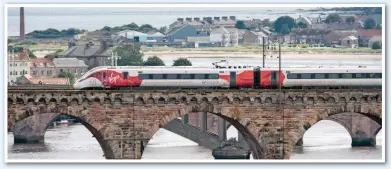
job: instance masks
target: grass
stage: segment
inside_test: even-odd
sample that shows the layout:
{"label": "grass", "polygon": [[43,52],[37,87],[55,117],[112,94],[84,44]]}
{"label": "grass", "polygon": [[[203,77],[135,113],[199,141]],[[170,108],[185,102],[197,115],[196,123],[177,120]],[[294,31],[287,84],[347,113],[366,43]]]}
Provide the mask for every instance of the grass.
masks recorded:
{"label": "grass", "polygon": [[25,47],[31,51],[35,52],[36,51],[55,51],[59,49],[66,50],[68,47],[66,45],[62,45],[46,44],[29,45],[10,44],[8,45],[11,46],[16,46]]}
{"label": "grass", "polygon": [[[215,51],[216,52],[245,52],[262,53],[262,46],[248,45],[242,45],[244,46],[224,47],[215,47],[193,48],[186,48],[164,47],[158,47],[148,48],[144,46],[143,45],[142,49],[144,52],[163,52],[188,51],[211,52]],[[281,51],[284,52],[288,52],[311,53],[363,53],[367,54],[376,53],[381,53],[381,49],[374,50],[370,48],[365,47],[355,48],[343,48],[321,47],[308,47],[308,45],[299,45],[295,47],[290,47],[286,45],[281,47]],[[277,49],[268,49],[264,50],[267,52],[272,51],[278,52],[278,46]]]}

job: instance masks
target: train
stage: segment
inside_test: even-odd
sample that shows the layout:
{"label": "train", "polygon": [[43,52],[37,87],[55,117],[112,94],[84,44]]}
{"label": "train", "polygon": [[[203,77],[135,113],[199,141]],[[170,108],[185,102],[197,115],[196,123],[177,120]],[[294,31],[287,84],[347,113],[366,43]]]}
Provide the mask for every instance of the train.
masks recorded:
{"label": "train", "polygon": [[382,86],[382,67],[309,67],[299,68],[295,67],[273,68],[247,67],[246,66],[217,68],[213,67],[203,67],[181,66],[174,67],[156,66],[103,66],[92,69],[87,72],[73,84],[73,89],[111,89],[130,88],[135,89],[139,88],[146,89],[150,88],[159,89],[170,89],[174,88],[187,89],[210,88],[228,88],[232,89],[249,88],[263,88],[267,89],[280,88],[309,89],[316,88],[326,88],[330,89],[337,88],[377,88]]}

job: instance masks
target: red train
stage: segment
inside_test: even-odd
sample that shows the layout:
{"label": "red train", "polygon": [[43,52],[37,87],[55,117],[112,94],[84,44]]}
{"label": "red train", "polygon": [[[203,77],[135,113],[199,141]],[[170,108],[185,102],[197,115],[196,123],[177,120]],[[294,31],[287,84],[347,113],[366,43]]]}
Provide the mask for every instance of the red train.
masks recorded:
{"label": "red train", "polygon": [[227,69],[195,67],[159,67],[155,66],[151,67],[125,66],[127,67],[98,67],[91,70],[86,73],[74,83],[73,88],[78,89],[103,88],[138,87],[151,88],[276,88],[281,85],[282,88],[325,87],[331,88],[338,87],[381,87],[382,83],[382,68],[345,68],[282,68],[280,72],[278,68],[253,68],[245,67],[234,69]]}

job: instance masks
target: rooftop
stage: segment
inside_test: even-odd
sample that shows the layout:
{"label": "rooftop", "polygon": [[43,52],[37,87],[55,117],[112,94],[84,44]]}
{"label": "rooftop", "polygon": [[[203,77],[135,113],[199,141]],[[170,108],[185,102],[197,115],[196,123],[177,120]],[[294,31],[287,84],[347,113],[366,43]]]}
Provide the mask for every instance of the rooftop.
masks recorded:
{"label": "rooftop", "polygon": [[84,61],[74,58],[54,58],[53,61],[53,65],[54,63],[55,67],[87,67],[87,66],[84,62]]}
{"label": "rooftop", "polygon": [[46,58],[33,58],[35,59],[31,59],[30,62],[32,67],[54,67],[54,65],[52,61]]}
{"label": "rooftop", "polygon": [[23,76],[33,84],[64,84],[62,85],[68,84],[68,79],[66,78],[60,78],[44,77],[33,77],[27,74]]}

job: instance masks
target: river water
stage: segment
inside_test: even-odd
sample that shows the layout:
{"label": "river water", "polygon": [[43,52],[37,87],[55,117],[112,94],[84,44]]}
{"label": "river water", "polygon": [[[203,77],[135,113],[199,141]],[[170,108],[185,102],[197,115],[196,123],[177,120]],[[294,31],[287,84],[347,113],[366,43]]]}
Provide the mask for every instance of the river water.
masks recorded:
{"label": "river water", "polygon": [[[67,126],[57,126],[51,129],[48,129],[45,135],[45,144],[19,144],[15,145],[13,142],[13,134],[8,132],[8,159],[61,159],[78,160],[82,159],[89,160],[95,160],[104,159],[102,151],[97,141],[87,129],[81,123]],[[382,129],[378,134],[376,139],[377,143],[376,147],[350,147],[351,139],[346,129],[337,123],[331,121],[325,120],[319,122],[306,132],[303,139],[304,143],[303,148],[298,148],[294,150],[291,159],[381,159],[382,153]],[[153,137],[148,144],[144,152],[142,159],[159,159],[212,160],[213,158],[211,150],[199,146],[194,142],[173,133],[164,129],[160,129]],[[234,127],[230,127],[227,132],[227,137],[237,137],[237,131]]]}

